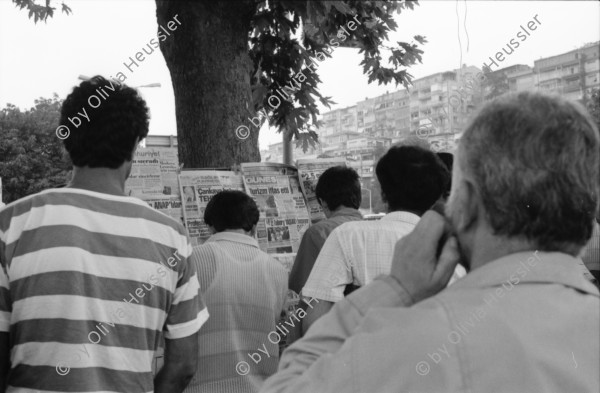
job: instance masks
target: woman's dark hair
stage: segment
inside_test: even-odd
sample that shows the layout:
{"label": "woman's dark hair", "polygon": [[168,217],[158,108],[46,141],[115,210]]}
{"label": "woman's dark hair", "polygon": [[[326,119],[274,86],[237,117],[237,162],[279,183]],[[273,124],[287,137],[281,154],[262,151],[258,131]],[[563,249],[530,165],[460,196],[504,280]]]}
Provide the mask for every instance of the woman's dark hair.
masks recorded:
{"label": "woman's dark hair", "polygon": [[126,161],[131,161],[135,144],[147,137],[149,126],[149,115],[147,106],[136,90],[121,84],[114,80],[109,81],[101,76],[96,76],[91,79],[83,82],[68,95],[62,106],[60,120],[60,124],[69,128],[69,135],[63,142],[73,164],[80,167],[87,166],[91,168],[104,167],[115,169],[119,167]]}
{"label": "woman's dark hair", "polygon": [[249,196],[243,192],[234,190],[225,190],[214,195],[208,203],[204,213],[204,220],[206,224],[215,228],[216,232],[221,232],[227,230],[242,229],[248,232],[256,225],[259,219],[259,210],[254,200]]}

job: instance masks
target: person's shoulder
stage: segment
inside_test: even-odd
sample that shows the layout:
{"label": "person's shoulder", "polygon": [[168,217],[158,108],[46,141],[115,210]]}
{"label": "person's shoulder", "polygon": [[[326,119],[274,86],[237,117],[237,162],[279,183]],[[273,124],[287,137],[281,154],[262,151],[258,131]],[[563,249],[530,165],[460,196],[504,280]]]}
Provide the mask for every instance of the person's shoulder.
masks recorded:
{"label": "person's shoulder", "polygon": [[372,225],[376,222],[372,221],[358,220],[353,220],[355,221],[350,221],[342,223],[333,229],[331,235],[341,236],[345,236],[349,234],[363,232],[371,230],[377,226]]}
{"label": "person's shoulder", "polygon": [[[416,226],[420,218],[418,216],[414,216],[410,215],[410,220],[402,219],[398,219],[398,216],[388,219],[382,219],[375,221],[369,221],[370,228],[376,228],[383,232],[395,233],[404,234],[413,230]],[[397,212],[387,213],[390,214],[394,214]]]}
{"label": "person's shoulder", "polygon": [[34,207],[37,207],[45,205],[48,199],[47,195],[50,193],[61,189],[49,189],[21,198],[6,205],[0,208],[0,221],[5,220],[9,220],[13,217],[19,216],[28,212]]}
{"label": "person's shoulder", "polygon": [[169,227],[177,232],[182,236],[187,236],[187,233],[182,223],[178,221],[174,218],[160,211],[153,208],[146,203],[140,199],[134,197],[130,197],[130,203],[139,207],[140,218],[157,223],[158,224],[164,225]]}
{"label": "person's shoulder", "polygon": [[338,225],[335,229],[336,230],[340,232],[345,231],[349,231],[354,230],[358,228],[363,228],[372,222],[368,221],[360,220],[353,220],[355,221],[350,221],[344,222]]}
{"label": "person's shoulder", "polygon": [[334,228],[330,223],[326,222],[329,220],[322,220],[310,226],[305,232],[303,236],[310,238],[316,239],[321,238],[325,239]]}
{"label": "person's shoulder", "polygon": [[276,273],[280,273],[286,275],[286,278],[288,273],[287,270],[280,261],[275,258],[267,253],[261,250],[260,251],[262,259],[268,267],[271,270]]}
{"label": "person's shoulder", "polygon": [[193,254],[202,255],[212,252],[211,245],[211,243],[206,243],[205,241],[205,243],[193,246],[192,250]]}

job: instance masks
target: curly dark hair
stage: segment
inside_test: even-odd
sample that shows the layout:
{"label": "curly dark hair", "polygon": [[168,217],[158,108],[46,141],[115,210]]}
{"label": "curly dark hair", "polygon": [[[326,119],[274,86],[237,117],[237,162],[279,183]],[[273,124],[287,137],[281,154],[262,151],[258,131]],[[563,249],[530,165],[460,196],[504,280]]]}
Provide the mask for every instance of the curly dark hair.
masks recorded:
{"label": "curly dark hair", "polygon": [[422,213],[431,207],[444,193],[450,180],[450,173],[440,158],[432,151],[414,145],[403,145],[401,146],[392,146],[388,151],[378,162],[376,168],[376,175],[381,187],[382,199],[387,202],[390,211],[407,210]]}
{"label": "curly dark hair", "polygon": [[242,229],[249,232],[258,221],[260,212],[254,200],[244,192],[235,190],[224,190],[214,195],[207,204],[204,214],[204,220],[206,224],[215,228],[216,232],[221,232],[227,230]]}
{"label": "curly dark hair", "polygon": [[109,81],[101,76],[96,76],[91,79],[83,82],[72,90],[62,105],[60,123],[70,128],[70,134],[63,142],[74,166],[94,168],[103,167],[114,169],[119,167],[126,161],[131,161],[135,144],[147,137],[149,126],[149,113],[146,103],[135,89],[114,81]]}

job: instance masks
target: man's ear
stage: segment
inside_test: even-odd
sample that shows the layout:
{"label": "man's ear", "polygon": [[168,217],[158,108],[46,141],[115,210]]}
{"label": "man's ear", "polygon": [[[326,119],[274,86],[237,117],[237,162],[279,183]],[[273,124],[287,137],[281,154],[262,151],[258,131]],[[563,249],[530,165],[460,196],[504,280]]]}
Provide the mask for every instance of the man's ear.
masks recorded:
{"label": "man's ear", "polygon": [[254,224],[250,231],[250,236],[252,237],[256,237],[257,224]]}
{"label": "man's ear", "polygon": [[459,194],[456,200],[459,204],[459,208],[461,212],[458,216],[458,221],[454,224],[457,226],[456,231],[461,232],[466,232],[473,228],[481,217],[479,216],[484,209],[481,209],[482,201],[476,187],[470,180],[464,178],[461,179],[462,185],[456,188],[456,190]]}

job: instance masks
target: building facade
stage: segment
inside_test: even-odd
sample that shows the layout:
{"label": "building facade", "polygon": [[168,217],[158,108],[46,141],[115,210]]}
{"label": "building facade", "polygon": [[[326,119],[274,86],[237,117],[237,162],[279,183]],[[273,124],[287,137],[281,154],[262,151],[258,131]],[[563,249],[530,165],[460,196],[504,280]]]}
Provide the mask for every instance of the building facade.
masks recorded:
{"label": "building facade", "polygon": [[539,59],[534,62],[534,77],[535,85],[539,91],[553,93],[557,93],[569,99],[578,100],[585,102],[591,93],[592,89],[600,87],[600,41],[587,44],[580,48],[555,56]]}
{"label": "building facade", "polygon": [[536,60],[533,67],[519,64],[497,70],[492,74],[502,74],[506,77],[510,92],[525,91],[537,91],[558,94],[570,100],[575,100],[585,103],[594,88],[600,88],[600,42],[586,44],[580,48],[561,54]]}

